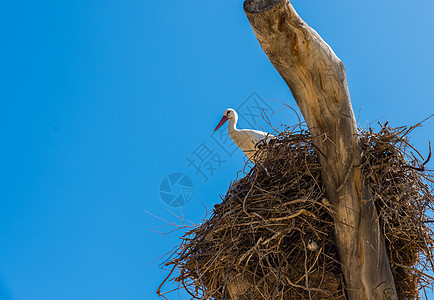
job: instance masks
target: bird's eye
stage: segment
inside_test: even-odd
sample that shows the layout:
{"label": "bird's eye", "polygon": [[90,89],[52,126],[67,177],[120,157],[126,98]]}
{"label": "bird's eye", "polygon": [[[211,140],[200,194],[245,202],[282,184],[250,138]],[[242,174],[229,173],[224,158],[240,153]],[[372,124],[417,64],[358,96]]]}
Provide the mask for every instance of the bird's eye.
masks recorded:
{"label": "bird's eye", "polygon": [[226,115],[229,116],[230,112],[229,110]]}

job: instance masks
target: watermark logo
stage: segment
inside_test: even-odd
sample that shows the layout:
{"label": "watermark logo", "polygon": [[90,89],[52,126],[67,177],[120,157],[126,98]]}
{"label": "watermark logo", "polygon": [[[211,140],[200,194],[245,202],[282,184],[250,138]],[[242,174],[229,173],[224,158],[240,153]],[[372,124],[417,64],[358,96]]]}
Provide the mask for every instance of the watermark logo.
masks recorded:
{"label": "watermark logo", "polygon": [[169,206],[174,207],[181,207],[185,205],[192,199],[194,192],[194,188],[192,180],[186,175],[182,173],[172,173],[164,178],[160,184],[159,192],[161,200]]}
{"label": "watermark logo", "polygon": [[269,104],[254,91],[242,104],[237,107],[237,111],[241,119],[242,119],[252,128],[259,129],[260,124],[264,116],[273,116],[275,111]]}
{"label": "watermark logo", "polygon": [[191,153],[190,157],[185,157],[188,162],[188,166],[194,168],[196,171],[196,175],[200,175],[203,178],[204,182],[207,182],[209,178],[213,176],[215,171],[219,170],[223,163],[227,162],[221,158],[220,154],[213,149],[204,141]]}
{"label": "watermark logo", "polygon": [[[185,157],[188,168],[194,171],[194,180],[200,180],[206,184],[222,167],[234,155],[236,151],[241,151],[231,138],[226,127],[215,132],[211,132],[209,137],[196,145],[190,154]],[[163,202],[169,206],[174,207],[181,207],[185,205],[192,199],[194,191],[193,181],[186,175],[182,173],[172,173],[164,178],[160,184],[159,191],[160,197]],[[261,124],[264,120],[264,117],[268,118],[273,116],[275,112],[272,106],[255,92],[248,96],[241,104],[235,108],[243,124],[249,128],[262,130]]]}

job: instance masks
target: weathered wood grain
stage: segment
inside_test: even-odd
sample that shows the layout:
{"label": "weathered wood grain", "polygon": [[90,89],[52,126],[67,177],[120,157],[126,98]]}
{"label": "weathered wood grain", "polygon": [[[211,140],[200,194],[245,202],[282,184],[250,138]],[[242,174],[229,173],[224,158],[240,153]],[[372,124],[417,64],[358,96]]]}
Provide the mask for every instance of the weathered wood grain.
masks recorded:
{"label": "weathered wood grain", "polygon": [[358,164],[360,152],[358,144],[356,121],[354,116],[347,84],[344,65],[319,35],[300,18],[288,0],[247,0],[244,4],[244,9],[256,36],[266,55],[289,87],[306,121],[320,154],[323,171],[323,177],[329,197],[336,213],[335,223],[337,244],[348,293],[350,299],[397,299],[393,278],[378,221],[376,209],[371,199],[370,187],[363,182]]}

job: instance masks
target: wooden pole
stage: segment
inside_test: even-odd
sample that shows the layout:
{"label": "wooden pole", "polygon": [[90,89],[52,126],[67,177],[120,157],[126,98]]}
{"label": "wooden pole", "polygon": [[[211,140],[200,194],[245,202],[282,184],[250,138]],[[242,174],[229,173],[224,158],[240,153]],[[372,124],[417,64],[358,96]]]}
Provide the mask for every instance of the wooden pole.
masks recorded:
{"label": "wooden pole", "polygon": [[336,213],[335,220],[336,241],[341,262],[347,290],[350,299],[398,299],[391,270],[384,243],[384,239],[379,228],[378,217],[372,198],[370,188],[361,175],[361,170],[357,167],[361,153],[358,142],[356,121],[354,116],[347,84],[344,65],[321,37],[300,18],[288,0],[247,0],[244,4],[244,10],[259,42],[271,62],[289,87],[307,123],[315,145],[319,150],[323,178],[329,198]]}

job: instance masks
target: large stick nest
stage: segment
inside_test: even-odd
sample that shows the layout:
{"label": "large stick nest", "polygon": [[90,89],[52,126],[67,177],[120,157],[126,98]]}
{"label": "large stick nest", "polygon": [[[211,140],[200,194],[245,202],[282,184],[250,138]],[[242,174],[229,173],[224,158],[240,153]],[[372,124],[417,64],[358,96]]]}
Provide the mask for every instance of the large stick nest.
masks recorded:
{"label": "large stick nest", "polygon": [[[167,277],[174,280],[191,295],[193,299],[347,299],[345,287],[334,236],[333,210],[321,180],[321,169],[317,153],[308,132],[300,126],[277,134],[278,142],[263,146],[259,154],[262,161],[246,172],[244,177],[232,183],[222,202],[215,206],[209,219],[188,232],[182,238],[182,242],[165,265],[172,265],[172,273]],[[433,244],[431,221],[428,215],[433,211],[432,174],[424,169],[423,156],[409,144],[407,135],[413,128],[393,128],[383,125],[377,134],[370,130],[360,132],[360,143],[363,153],[360,166],[365,177],[370,183],[382,230],[398,294],[400,299],[417,299],[421,289],[432,288],[433,278],[425,272],[432,270]]]}

